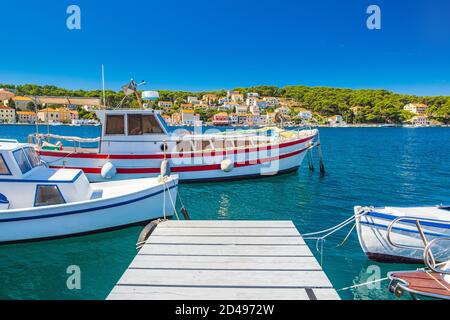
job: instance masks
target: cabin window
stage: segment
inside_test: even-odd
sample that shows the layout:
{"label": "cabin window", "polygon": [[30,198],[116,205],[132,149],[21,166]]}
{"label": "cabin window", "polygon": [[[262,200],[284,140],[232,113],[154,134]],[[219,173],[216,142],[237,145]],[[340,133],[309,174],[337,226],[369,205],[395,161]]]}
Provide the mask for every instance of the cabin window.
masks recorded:
{"label": "cabin window", "polygon": [[4,156],[0,154],[0,175],[9,175],[11,174],[9,169],[3,157]]}
{"label": "cabin window", "polygon": [[124,123],[124,116],[122,115],[107,115],[106,120],[106,125],[105,134],[110,135],[116,135],[125,134]]}
{"label": "cabin window", "polygon": [[57,185],[38,185],[36,191],[35,206],[42,206],[62,204],[66,202],[65,201]]}
{"label": "cabin window", "polygon": [[143,134],[142,125],[142,115],[138,114],[128,114],[127,118],[128,120],[128,135],[141,135]]}
{"label": "cabin window", "polygon": [[32,168],[26,157],[26,156],[23,150],[21,149],[20,149],[13,152],[13,155],[22,173],[24,174],[32,169]]}
{"label": "cabin window", "polygon": [[160,134],[164,133],[158,122],[154,116],[154,115],[130,114],[129,113],[128,117],[128,135],[132,135],[155,134]]}
{"label": "cabin window", "polygon": [[33,168],[41,165],[41,162],[39,157],[34,148],[28,147],[23,149],[30,163]]}
{"label": "cabin window", "polygon": [[144,134],[160,134],[164,133],[163,129],[160,126],[158,122],[154,116],[152,115],[143,115],[142,119],[143,131]]}

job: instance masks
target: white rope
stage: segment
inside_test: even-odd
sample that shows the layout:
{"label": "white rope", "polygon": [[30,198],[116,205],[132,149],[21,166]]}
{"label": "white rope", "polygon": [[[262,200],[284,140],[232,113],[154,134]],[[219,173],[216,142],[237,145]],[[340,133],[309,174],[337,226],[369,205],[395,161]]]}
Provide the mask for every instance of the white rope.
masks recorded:
{"label": "white rope", "polygon": [[359,287],[364,286],[375,283],[390,279],[387,277],[384,278],[378,279],[377,280],[369,281],[364,283],[358,284],[351,286],[339,289],[336,291],[342,291],[350,289]]}
{"label": "white rope", "polygon": [[[170,201],[172,205],[172,207],[174,211],[175,215],[178,221],[179,220],[180,220],[177,212],[175,203],[174,202],[169,188],[167,186],[167,189],[169,196]],[[166,180],[164,180],[164,186],[166,186]]]}

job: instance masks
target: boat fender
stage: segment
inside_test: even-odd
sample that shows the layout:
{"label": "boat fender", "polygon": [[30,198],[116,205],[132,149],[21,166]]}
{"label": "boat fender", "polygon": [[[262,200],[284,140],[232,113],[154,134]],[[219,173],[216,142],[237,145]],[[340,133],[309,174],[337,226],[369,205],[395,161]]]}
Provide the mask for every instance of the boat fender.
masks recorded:
{"label": "boat fender", "polygon": [[136,245],[136,249],[139,250],[140,250],[147,240],[151,234],[160,222],[165,221],[164,219],[158,219],[152,221],[144,227],[139,236]]}
{"label": "boat fender", "polygon": [[161,163],[160,169],[160,173],[162,177],[170,175],[170,166],[168,160],[164,159]]}
{"label": "boat fender", "polygon": [[229,159],[224,159],[221,163],[221,170],[225,172],[229,172],[233,170],[234,166],[234,163]]}
{"label": "boat fender", "polygon": [[180,210],[183,215],[185,219],[186,220],[190,220],[189,214],[186,208],[183,206]]}
{"label": "boat fender", "polygon": [[104,164],[101,170],[101,176],[106,179],[111,179],[116,175],[117,171],[116,167],[110,162],[108,162]]}

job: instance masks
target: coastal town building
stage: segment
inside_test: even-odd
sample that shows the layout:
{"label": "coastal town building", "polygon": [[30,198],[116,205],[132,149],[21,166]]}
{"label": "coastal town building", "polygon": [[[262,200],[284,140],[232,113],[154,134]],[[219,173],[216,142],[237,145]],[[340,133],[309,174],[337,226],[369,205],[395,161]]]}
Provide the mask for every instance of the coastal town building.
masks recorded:
{"label": "coastal town building", "polygon": [[265,116],[265,123],[270,124],[276,123],[275,122],[275,112],[271,112],[273,113],[267,113]]}
{"label": "coastal town building", "polygon": [[346,125],[346,123],[341,115],[333,115],[335,116],[328,117],[327,120],[328,124],[332,126],[335,126]]}
{"label": "coastal town building", "polygon": [[253,97],[254,98],[258,98],[259,96],[259,94],[254,92],[250,92],[248,93],[247,94],[247,98]]}
{"label": "coastal town building", "polygon": [[237,107],[236,105],[235,112],[239,115],[243,115],[248,113],[248,107],[245,105],[238,105]]}
{"label": "coastal town building", "polygon": [[221,104],[218,108],[219,111],[234,111],[237,107],[241,106],[237,103],[229,102],[227,102],[222,105]]}
{"label": "coastal town building", "polygon": [[202,96],[202,101],[207,104],[209,105],[213,105],[217,103],[218,101],[218,96],[214,94],[206,94]]}
{"label": "coastal town building", "polygon": [[181,124],[181,113],[176,112],[171,115],[171,124],[174,125]]}
{"label": "coastal town building", "polygon": [[162,114],[161,116],[168,125],[172,125],[172,121],[171,116],[170,116],[166,114]]}
{"label": "coastal town building", "polygon": [[275,109],[275,113],[276,112],[280,113],[284,115],[289,115],[290,113],[290,108],[286,106],[282,106],[280,107]]}
{"label": "coastal town building", "polygon": [[199,102],[198,97],[194,96],[191,96],[187,97],[187,103],[192,104],[196,104],[200,103],[200,100]]}
{"label": "coastal town building", "polygon": [[16,112],[17,116],[17,119],[19,123],[27,123],[32,124],[36,123],[37,117],[36,113],[31,111],[18,111]]}
{"label": "coastal town building", "polygon": [[184,125],[193,125],[200,120],[199,115],[195,114],[193,110],[182,110],[181,113],[181,123]]}
{"label": "coastal town building", "polygon": [[158,101],[158,107],[163,108],[171,108],[173,105],[174,104],[170,101]]}
{"label": "coastal town building", "polygon": [[421,103],[409,103],[405,105],[403,109],[411,112],[418,115],[425,115],[428,108],[429,107],[425,104]]}
{"label": "coastal town building", "polygon": [[238,124],[239,120],[239,116],[235,113],[233,113],[229,115],[229,124]]}
{"label": "coastal town building", "polygon": [[213,125],[218,126],[230,125],[229,124],[229,117],[227,113],[223,112],[219,113],[218,113],[213,116]]}
{"label": "coastal town building", "polygon": [[39,110],[37,114],[37,117],[38,121],[45,122],[50,122],[48,123],[54,122],[71,123],[73,119],[74,120],[78,120],[78,112],[67,108],[59,108],[55,109],[51,108],[44,108],[46,109]]}
{"label": "coastal town building", "polygon": [[227,97],[223,97],[218,99],[218,104],[221,105],[228,102],[231,102],[231,98]]}
{"label": "coastal town building", "polygon": [[239,93],[234,93],[230,95],[231,102],[238,103],[243,103],[244,101],[244,95]]}
{"label": "coastal town building", "polygon": [[254,105],[253,107],[253,105],[249,107],[249,110],[252,115],[256,115],[259,116],[261,112],[260,111],[260,107],[259,109],[258,105]]}
{"label": "coastal town building", "polygon": [[16,96],[15,95],[13,92],[12,92],[8,90],[2,88],[1,90],[0,88],[0,102],[3,102],[4,105],[7,105],[8,101]]}
{"label": "coastal town building", "polygon": [[189,103],[183,103],[180,105],[181,109],[188,110],[192,110],[194,109],[193,104]]}
{"label": "coastal town building", "polygon": [[13,108],[7,106],[1,105],[0,106],[0,122],[5,123],[15,123],[16,121],[16,110]]}
{"label": "coastal town building", "polygon": [[309,120],[313,118],[313,116],[311,112],[312,111],[306,110],[300,110],[298,114],[297,113],[297,118],[307,120]]}
{"label": "coastal town building", "polygon": [[263,97],[263,101],[265,101],[267,105],[267,107],[277,107],[279,104],[278,98],[274,97]]}
{"label": "coastal town building", "polygon": [[32,102],[32,99],[28,97],[20,96],[15,96],[13,99],[15,106],[16,110],[27,110],[28,105]]}
{"label": "coastal town building", "polygon": [[430,123],[429,118],[425,115],[417,115],[419,116],[415,116],[410,120],[412,125],[419,126],[425,126],[430,125]]}

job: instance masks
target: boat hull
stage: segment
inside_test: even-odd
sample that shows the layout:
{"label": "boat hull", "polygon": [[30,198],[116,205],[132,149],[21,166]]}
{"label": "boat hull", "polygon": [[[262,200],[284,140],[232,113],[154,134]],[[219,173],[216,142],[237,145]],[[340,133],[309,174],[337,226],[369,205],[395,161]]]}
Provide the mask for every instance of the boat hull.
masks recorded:
{"label": "boat hull", "polygon": [[[174,212],[167,191],[165,198],[162,184],[123,196],[50,206],[38,207],[27,209],[4,210],[0,211],[0,244],[42,240],[87,234],[104,231],[112,230],[138,224],[165,216],[170,217]],[[171,182],[170,191],[173,199],[176,199],[177,187],[176,182]],[[146,183],[144,179],[135,181]],[[164,215],[164,205],[167,213]]]}
{"label": "boat hull", "polygon": [[[113,179],[117,180],[153,177],[160,174],[160,168],[163,160],[167,159],[171,173],[177,174],[182,182],[216,181],[235,180],[247,178],[266,177],[293,171],[299,168],[315,136],[308,137],[273,146],[261,148],[252,148],[219,152],[209,152],[184,154],[180,153],[170,154],[129,154],[73,153],[61,151],[40,151],[41,157],[53,168],[81,168],[91,182],[106,181],[101,172],[103,167],[108,161],[113,164],[117,172]],[[222,170],[221,163],[228,158],[233,164],[232,169],[228,171]]]}
{"label": "boat hull", "polygon": [[[358,237],[361,247],[368,258],[377,262],[400,263],[423,263],[424,256],[424,249],[418,249],[415,250],[407,248],[404,249],[392,246],[387,239],[387,229],[394,219],[398,218],[398,215],[378,212],[376,210],[368,211],[365,215],[359,216],[364,208],[360,207],[355,207],[356,226]],[[424,244],[416,227],[413,221],[397,222],[392,229],[391,239],[396,243],[423,248]],[[426,224],[422,226],[428,241],[438,238],[450,236],[450,226],[443,224]],[[448,252],[450,248],[439,242],[433,247],[433,251],[442,253]],[[416,217],[419,218],[427,218],[425,217]]]}

